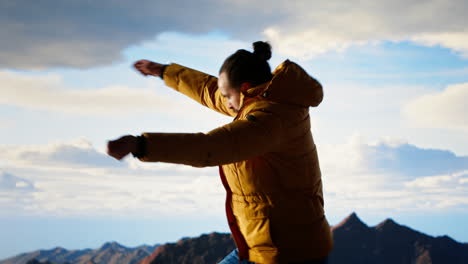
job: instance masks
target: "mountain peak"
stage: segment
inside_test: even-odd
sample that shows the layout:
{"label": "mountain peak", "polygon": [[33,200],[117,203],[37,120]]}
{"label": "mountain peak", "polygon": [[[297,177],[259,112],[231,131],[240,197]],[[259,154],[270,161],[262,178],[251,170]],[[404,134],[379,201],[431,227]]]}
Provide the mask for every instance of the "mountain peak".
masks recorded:
{"label": "mountain peak", "polygon": [[441,236],[436,237],[436,239],[444,243],[452,244],[457,243],[456,241],[449,236],[445,235]]}
{"label": "mountain peak", "polygon": [[62,252],[66,252],[67,250],[65,248],[61,247],[56,247],[52,250],[56,253]]}
{"label": "mountain peak", "polygon": [[393,229],[400,226],[400,225],[393,220],[394,219],[388,218],[376,226],[376,229],[380,230],[381,229]]}
{"label": "mountain peak", "polygon": [[333,229],[342,228],[346,229],[355,228],[368,228],[368,226],[359,218],[355,212],[353,212],[347,217],[337,225],[333,227]]}
{"label": "mountain peak", "polygon": [[101,248],[101,250],[112,249],[112,250],[116,250],[127,249],[126,247],[120,244],[115,241],[111,242],[108,242],[104,244]]}
{"label": "mountain peak", "polygon": [[359,218],[356,213],[357,212],[353,212],[347,217],[350,218],[355,218],[359,219]]}
{"label": "mountain peak", "polygon": [[[337,264],[344,263],[401,263],[403,258],[408,263],[439,263],[462,264],[468,263],[468,243],[460,243],[447,236],[431,237],[403,225],[398,224],[390,217],[376,226],[369,227],[360,220],[356,213],[352,213],[339,224],[333,228],[333,237],[335,246],[330,256],[330,261]],[[100,249],[92,249],[68,251],[59,247],[48,250],[36,251],[19,255],[6,260],[0,260],[0,264],[25,264],[24,260],[33,259],[41,260],[29,264],[47,264],[43,261],[49,261],[53,263],[64,263],[89,264],[93,263],[122,264],[178,263],[182,264],[191,263],[217,263],[235,248],[235,244],[230,233],[221,233],[213,232],[196,237],[181,239],[181,243],[168,243],[147,248],[127,248],[116,242],[105,243]]]}

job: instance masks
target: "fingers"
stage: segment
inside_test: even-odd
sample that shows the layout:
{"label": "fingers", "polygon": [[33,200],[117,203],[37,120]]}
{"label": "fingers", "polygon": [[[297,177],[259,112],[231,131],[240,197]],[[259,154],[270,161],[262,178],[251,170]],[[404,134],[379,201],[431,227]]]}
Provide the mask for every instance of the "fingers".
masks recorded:
{"label": "fingers", "polygon": [[152,61],[144,60],[138,60],[140,61],[136,61],[133,66],[138,69],[139,69],[146,66],[147,64],[148,66],[151,62]]}
{"label": "fingers", "polygon": [[150,61],[146,60],[140,60],[134,63],[134,68],[142,74],[146,76],[150,74],[150,72],[148,68]]}
{"label": "fingers", "polygon": [[108,141],[107,147],[107,151],[106,151],[109,156],[113,157],[118,160],[120,160],[118,155],[116,155],[115,146],[115,141]]}
{"label": "fingers", "polygon": [[113,141],[108,141],[107,148],[107,154],[112,157],[118,160],[120,160],[126,156],[129,152],[129,151],[125,149],[123,144],[119,140],[115,140]]}
{"label": "fingers", "polygon": [[130,153],[135,152],[137,148],[137,138],[134,136],[130,135],[126,135],[119,138],[120,139],[108,141],[107,146],[107,154],[113,157],[118,160],[120,160],[126,156]]}
{"label": "fingers", "polygon": [[135,62],[133,66],[134,66],[136,70],[137,70],[142,74],[146,76],[148,75],[159,76],[160,76],[160,73],[162,64],[157,63],[147,60],[140,60],[136,62]]}

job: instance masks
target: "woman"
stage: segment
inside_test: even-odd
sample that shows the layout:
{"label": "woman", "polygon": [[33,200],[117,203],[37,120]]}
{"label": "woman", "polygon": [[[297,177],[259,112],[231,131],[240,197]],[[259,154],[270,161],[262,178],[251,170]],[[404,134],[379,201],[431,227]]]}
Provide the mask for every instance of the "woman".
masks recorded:
{"label": "woman", "polygon": [[229,225],[237,248],[220,263],[226,264],[234,262],[271,264],[276,263],[325,263],[332,246],[332,237],[329,225],[325,217],[321,175],[317,153],[310,129],[309,107],[319,105],[323,97],[322,86],[299,66],[288,60],[279,65],[272,74],[267,60],[271,58],[271,46],[264,42],[254,42],[254,53],[244,50],[239,50],[226,59],[219,72],[219,78],[175,64],[165,65],[145,60],[137,61],[134,66],[143,74],[162,77],[167,85],[208,107],[223,114],[235,117],[233,122],[206,133],[145,133],[138,137],[126,136],[108,143],[108,153],[119,160],[130,153],[142,161],[179,163],[197,167],[218,166],[222,182],[227,191],[226,210]]}

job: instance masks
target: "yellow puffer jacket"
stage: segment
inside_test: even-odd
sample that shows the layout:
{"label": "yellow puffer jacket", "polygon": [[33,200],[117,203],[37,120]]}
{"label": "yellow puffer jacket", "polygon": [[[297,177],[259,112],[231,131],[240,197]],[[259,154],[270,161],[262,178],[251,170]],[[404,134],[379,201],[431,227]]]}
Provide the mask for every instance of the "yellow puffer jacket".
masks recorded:
{"label": "yellow puffer jacket", "polygon": [[331,231],[323,210],[324,205],[321,176],[316,147],[312,138],[309,114],[309,106],[316,106],[321,102],[323,94],[321,85],[296,64],[288,60],[276,68],[271,81],[250,89],[241,94],[241,109],[237,115],[227,108],[217,87],[217,78],[176,64],[171,64],[166,67],[163,78],[167,85],[208,107],[221,113],[235,117],[233,122],[206,133],[143,133],[146,140],[146,156],[139,158],[143,161],[179,163],[199,167],[220,165],[220,177],[227,191],[226,212],[233,237],[238,248],[240,258],[262,264],[291,263],[324,258],[329,254],[333,245]]}

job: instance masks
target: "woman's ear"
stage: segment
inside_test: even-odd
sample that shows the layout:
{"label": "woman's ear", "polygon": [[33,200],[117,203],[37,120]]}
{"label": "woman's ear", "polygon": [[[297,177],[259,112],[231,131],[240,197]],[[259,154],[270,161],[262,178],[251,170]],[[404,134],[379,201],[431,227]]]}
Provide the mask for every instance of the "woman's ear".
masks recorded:
{"label": "woman's ear", "polygon": [[243,82],[241,85],[240,90],[242,93],[246,93],[248,89],[249,90],[252,86],[251,83],[247,82]]}

